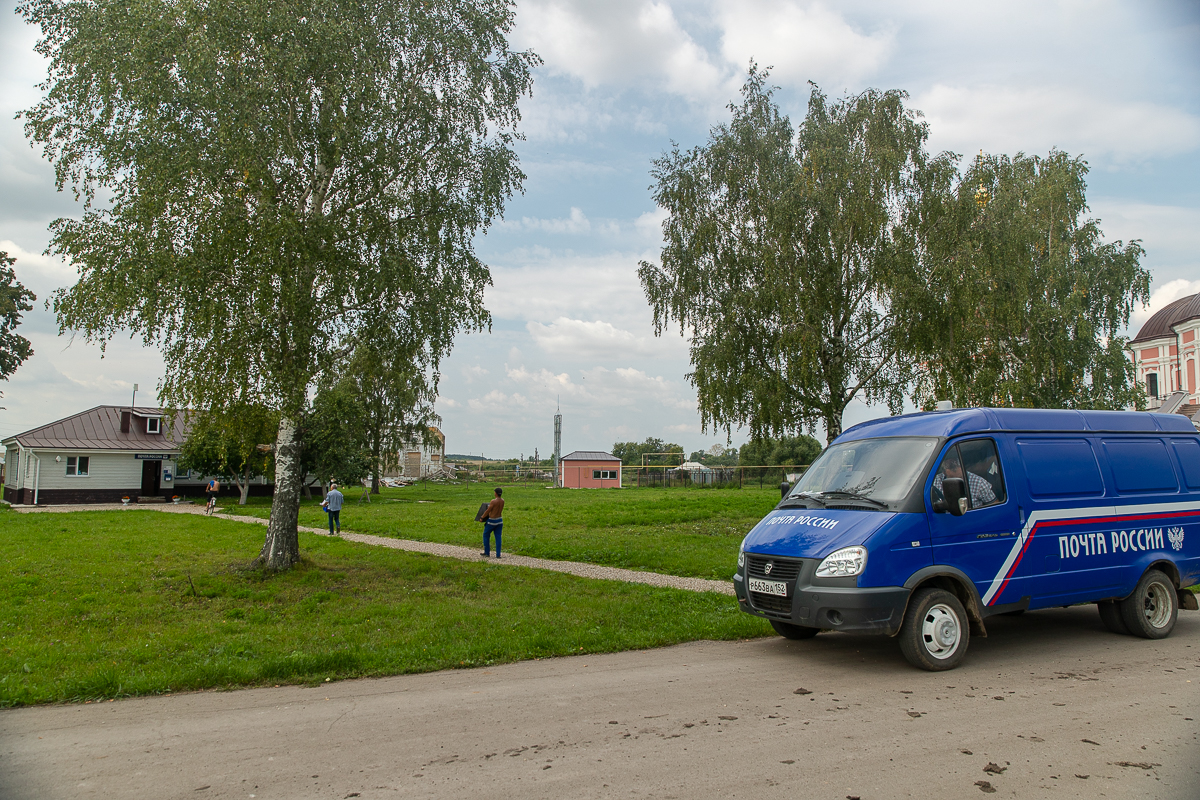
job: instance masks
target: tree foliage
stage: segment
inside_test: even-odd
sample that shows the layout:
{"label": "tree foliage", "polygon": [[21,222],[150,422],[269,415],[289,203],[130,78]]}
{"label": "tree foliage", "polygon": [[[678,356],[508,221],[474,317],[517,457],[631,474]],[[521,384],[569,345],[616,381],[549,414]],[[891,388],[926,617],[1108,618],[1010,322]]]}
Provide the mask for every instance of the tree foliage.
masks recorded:
{"label": "tree foliage", "polygon": [[1150,275],[1139,263],[1143,251],[1138,241],[1105,243],[1097,220],[1086,217],[1086,162],[1053,149],[1048,156],[979,156],[956,182],[923,214],[921,235],[930,269],[925,291],[910,295],[914,320],[912,349],[921,363],[913,401],[930,409],[938,399],[952,400],[956,406],[1014,406],[1060,408],[1122,408],[1144,402],[1121,335],[1136,301],[1148,301]]}
{"label": "tree foliage", "polygon": [[[680,444],[668,443],[658,437],[648,437],[642,442],[618,442],[613,445],[612,454],[621,460],[623,465],[641,465],[643,455],[653,453],[673,453],[684,454],[684,449]],[[648,464],[678,464],[680,459],[670,456],[649,457]]]}
{"label": "tree foliage", "polygon": [[32,303],[37,297],[17,280],[13,266],[17,260],[0,249],[0,380],[7,380],[15,371],[21,363],[34,354],[30,341],[14,332],[21,320],[21,312],[32,310]]}
{"label": "tree foliage", "polygon": [[340,381],[357,407],[357,417],[363,429],[358,435],[365,441],[370,455],[371,494],[379,494],[379,478],[385,469],[398,467],[398,450],[408,442],[425,442],[429,434],[429,426],[440,421],[434,410],[438,377],[432,370],[430,354],[418,342],[382,339],[368,329],[357,343]]}
{"label": "tree foliage", "polygon": [[167,369],[159,394],[169,406],[223,411],[236,398],[248,398],[280,411],[275,498],[261,562],[283,569],[300,557],[296,530],[301,474],[299,422],[314,386],[367,323],[421,341],[435,362],[449,350],[455,332],[491,325],[481,300],[491,274],[473,252],[473,238],[496,218],[523,180],[513,148],[519,98],[530,90],[535,54],[510,50],[506,39],[515,11],[510,0],[449,0],[417,4],[400,0],[244,0],[180,3],[169,0],[24,0],[17,9],[42,31],[37,50],[50,61],[42,100],[24,113],[27,133],[53,162],[59,187],[70,185],[89,202],[83,217],[53,222],[50,249],[79,268],[79,281],[53,298],[60,326],[101,343],[128,330],[163,349]]}
{"label": "tree foliage", "polygon": [[187,440],[181,446],[180,468],[197,471],[206,476],[219,476],[233,481],[239,488],[241,506],[246,504],[252,477],[269,474],[273,466],[273,457],[269,445],[273,440],[278,427],[278,414],[261,405],[241,404],[221,413],[196,413],[189,416],[190,428]]}
{"label": "tree foliage", "polygon": [[359,485],[371,474],[372,456],[368,434],[367,412],[357,394],[357,388],[351,380],[330,380],[319,387],[309,412],[304,419],[305,464],[316,476],[323,487],[333,480],[344,486]]}
{"label": "tree foliage", "polygon": [[925,174],[952,158],[929,159],[924,149],[928,127],[905,104],[905,92],[869,90],[832,103],[814,86],[805,119],[797,132],[779,110],[766,83],[767,75],[752,64],[739,106],[731,104],[732,121],[713,128],[707,144],[685,152],[675,147],[653,163],[655,201],[668,212],[660,266],[642,261],[639,273],[659,335],[672,322],[690,339],[692,373],[704,429],[747,426],[755,439],[823,426],[830,440],[841,432],[843,409],[854,398],[900,408],[912,369],[901,350],[903,321],[894,314],[895,295],[916,279],[919,267],[903,232],[926,184]]}
{"label": "tree foliage", "polygon": [[739,462],[739,448],[725,446],[718,443],[713,445],[706,451],[694,451],[687,460],[713,467],[722,467],[737,466]]}
{"label": "tree foliage", "polygon": [[744,465],[757,466],[784,465],[791,466],[810,465],[823,449],[819,441],[808,435],[801,434],[796,436],[785,436],[777,439],[767,438],[751,441],[741,446],[739,454],[740,463]]}

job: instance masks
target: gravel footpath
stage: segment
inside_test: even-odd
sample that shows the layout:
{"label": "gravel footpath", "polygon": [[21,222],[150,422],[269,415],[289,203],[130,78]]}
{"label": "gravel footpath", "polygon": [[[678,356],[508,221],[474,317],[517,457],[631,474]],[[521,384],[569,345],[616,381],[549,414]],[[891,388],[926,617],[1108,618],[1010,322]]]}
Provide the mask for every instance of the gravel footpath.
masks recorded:
{"label": "gravel footpath", "polygon": [[[486,559],[472,548],[438,543],[424,542],[372,535],[343,532],[339,537],[345,540],[359,543],[470,561],[489,560],[497,565],[518,566],[561,572],[587,578],[619,581],[700,592],[714,592],[727,595],[734,595],[732,582],[669,575],[576,562],[551,560],[518,555],[506,555],[498,559]],[[99,510],[153,511],[175,513],[204,514],[204,506],[189,504],[152,504],[143,505],[98,504],[94,505],[69,505],[38,507],[13,506],[14,510],[24,513]],[[248,523],[267,524],[268,520],[252,517],[217,513],[212,516],[227,520]],[[298,530],[325,536],[330,535],[326,529],[302,526]]]}

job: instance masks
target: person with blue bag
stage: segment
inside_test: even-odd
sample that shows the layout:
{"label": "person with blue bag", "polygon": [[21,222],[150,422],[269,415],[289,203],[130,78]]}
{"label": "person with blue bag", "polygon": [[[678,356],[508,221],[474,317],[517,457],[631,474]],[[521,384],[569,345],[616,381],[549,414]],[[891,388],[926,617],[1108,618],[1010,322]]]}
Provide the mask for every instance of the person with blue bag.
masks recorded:
{"label": "person with blue bag", "polygon": [[329,490],[321,504],[328,514],[330,535],[335,535],[335,525],[336,527],[336,534],[340,534],[340,510],[342,509],[344,501],[344,496],[337,488],[337,484],[332,482]]}

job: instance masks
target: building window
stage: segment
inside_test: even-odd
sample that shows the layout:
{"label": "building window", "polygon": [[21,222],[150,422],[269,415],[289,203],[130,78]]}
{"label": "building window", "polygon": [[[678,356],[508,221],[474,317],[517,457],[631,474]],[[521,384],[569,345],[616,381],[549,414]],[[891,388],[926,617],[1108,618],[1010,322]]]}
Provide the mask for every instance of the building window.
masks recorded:
{"label": "building window", "polygon": [[67,458],[66,471],[66,475],[83,477],[88,476],[90,457],[78,457],[70,456]]}
{"label": "building window", "polygon": [[1147,394],[1151,397],[1157,398],[1159,394],[1158,385],[1158,375],[1155,373],[1148,373],[1146,376],[1146,380]]}
{"label": "building window", "polygon": [[593,470],[593,479],[598,480],[607,480],[611,479],[614,480],[618,479],[619,473],[617,470]]}
{"label": "building window", "polygon": [[161,430],[161,419],[157,418],[147,418],[146,423],[146,429],[148,434],[158,434]]}

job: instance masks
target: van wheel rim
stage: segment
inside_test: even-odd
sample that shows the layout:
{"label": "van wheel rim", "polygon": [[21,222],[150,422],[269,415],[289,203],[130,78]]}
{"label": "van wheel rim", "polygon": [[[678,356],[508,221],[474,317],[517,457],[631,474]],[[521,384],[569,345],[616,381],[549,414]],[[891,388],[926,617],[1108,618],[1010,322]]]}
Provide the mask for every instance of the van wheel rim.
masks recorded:
{"label": "van wheel rim", "polygon": [[1172,608],[1171,601],[1164,586],[1158,583],[1153,583],[1147,588],[1143,611],[1150,626],[1156,629],[1161,629],[1168,624]]}
{"label": "van wheel rim", "polygon": [[957,616],[950,607],[944,604],[938,604],[931,607],[925,615],[922,626],[922,639],[926,650],[932,658],[947,659],[956,652],[961,638],[961,629]]}

